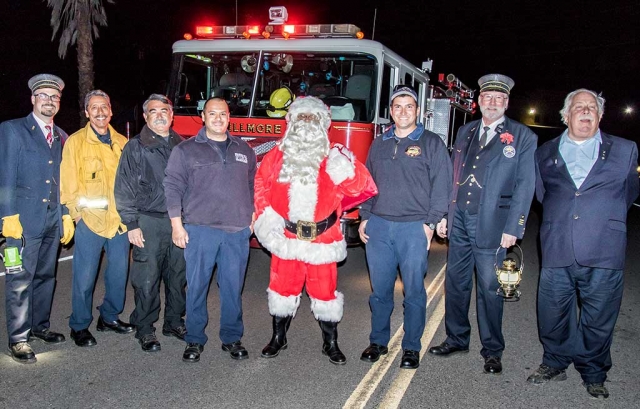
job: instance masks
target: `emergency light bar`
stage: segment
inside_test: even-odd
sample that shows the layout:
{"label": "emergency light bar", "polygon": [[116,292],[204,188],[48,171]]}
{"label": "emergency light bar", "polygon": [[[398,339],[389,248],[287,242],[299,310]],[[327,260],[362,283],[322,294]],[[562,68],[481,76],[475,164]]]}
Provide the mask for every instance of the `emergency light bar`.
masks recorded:
{"label": "emergency light bar", "polygon": [[196,36],[200,38],[249,38],[254,35],[261,35],[265,38],[310,38],[314,37],[333,38],[355,38],[362,39],[364,36],[359,27],[352,24],[323,24],[301,25],[290,25],[266,25],[262,31],[260,26],[253,25],[231,26],[196,26]]}

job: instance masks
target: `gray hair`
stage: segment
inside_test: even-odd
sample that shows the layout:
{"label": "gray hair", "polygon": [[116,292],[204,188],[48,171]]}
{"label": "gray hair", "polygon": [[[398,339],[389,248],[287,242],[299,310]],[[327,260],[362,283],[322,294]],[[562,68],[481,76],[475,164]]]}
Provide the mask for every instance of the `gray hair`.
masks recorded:
{"label": "gray hair", "polygon": [[88,111],[89,102],[92,97],[97,96],[102,97],[106,99],[109,106],[110,107],[111,107],[110,100],[109,96],[103,91],[98,89],[97,90],[93,90],[86,94],[84,101],[84,105],[85,111]]}
{"label": "gray hair", "polygon": [[561,115],[562,122],[566,125],[567,123],[566,118],[569,113],[573,98],[580,93],[589,93],[595,98],[598,110],[599,117],[602,117],[604,113],[604,109],[605,99],[599,94],[594,91],[583,88],[574,91],[568,94],[565,99],[563,108],[559,111]]}
{"label": "gray hair", "polygon": [[148,114],[148,104],[152,101],[158,101],[164,104],[165,104],[169,105],[170,109],[168,110],[173,111],[173,105],[170,99],[166,96],[162,94],[160,94],[154,93],[149,96],[147,100],[143,103],[142,107],[145,114]]}

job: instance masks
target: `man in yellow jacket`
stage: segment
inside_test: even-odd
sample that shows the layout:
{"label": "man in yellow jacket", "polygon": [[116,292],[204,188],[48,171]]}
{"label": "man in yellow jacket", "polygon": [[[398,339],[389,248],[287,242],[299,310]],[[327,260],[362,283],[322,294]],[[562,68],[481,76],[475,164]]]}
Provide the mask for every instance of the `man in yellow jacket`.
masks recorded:
{"label": "man in yellow jacket", "polygon": [[104,248],[107,260],[107,267],[104,273],[105,287],[104,301],[98,309],[100,313],[96,330],[101,331],[114,331],[121,334],[133,332],[134,327],[120,320],[119,316],[124,306],[129,254],[129,243],[125,225],[121,222],[114,199],[114,187],[117,168],[123,147],[127,142],[126,138],[109,125],[112,114],[109,96],[99,89],[88,93],[85,98],[85,113],[90,122],[86,126],[69,137],[63,151],[61,167],[61,202],[68,207],[69,213],[76,223],[76,236],[73,263],[72,298],[72,314],[70,318],[71,338],[81,347],[97,345],[96,340],[88,329],[93,317],[92,313],[93,293],[101,255]]}

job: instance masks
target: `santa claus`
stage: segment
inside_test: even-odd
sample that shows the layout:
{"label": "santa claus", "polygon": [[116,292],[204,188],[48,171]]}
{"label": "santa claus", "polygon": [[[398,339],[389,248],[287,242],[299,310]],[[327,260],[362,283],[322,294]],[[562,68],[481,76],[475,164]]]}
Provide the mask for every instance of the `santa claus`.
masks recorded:
{"label": "santa claus", "polygon": [[337,291],[337,263],[346,258],[346,243],[342,234],[339,221],[342,210],[341,202],[344,196],[360,196],[370,176],[366,168],[343,145],[329,143],[330,111],[321,100],[313,97],[300,97],[291,104],[286,117],[287,130],[279,145],[265,156],[256,175],[255,186],[255,203],[257,218],[254,225],[255,233],[261,244],[272,253],[268,294],[269,311],[273,318],[273,337],[262,351],[262,357],[274,358],[287,346],[286,333],[300,303],[302,289],[304,285],[311,301],[311,309],[322,330],[323,342],[322,351],[334,365],[346,364],[346,358],[339,348],[337,341],[337,323],[342,320],[344,299],[343,294]]}

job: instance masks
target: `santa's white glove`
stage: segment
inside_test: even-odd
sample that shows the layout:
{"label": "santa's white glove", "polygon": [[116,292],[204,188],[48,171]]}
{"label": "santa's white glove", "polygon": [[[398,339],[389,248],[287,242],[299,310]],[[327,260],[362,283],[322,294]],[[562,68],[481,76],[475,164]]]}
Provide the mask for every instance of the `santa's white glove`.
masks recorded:
{"label": "santa's white glove", "polygon": [[326,171],[336,186],[342,183],[342,182],[355,176],[355,172],[354,157],[353,153],[341,144],[335,144],[333,148],[330,149],[327,161]]}

